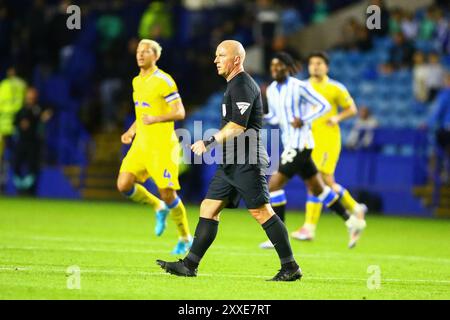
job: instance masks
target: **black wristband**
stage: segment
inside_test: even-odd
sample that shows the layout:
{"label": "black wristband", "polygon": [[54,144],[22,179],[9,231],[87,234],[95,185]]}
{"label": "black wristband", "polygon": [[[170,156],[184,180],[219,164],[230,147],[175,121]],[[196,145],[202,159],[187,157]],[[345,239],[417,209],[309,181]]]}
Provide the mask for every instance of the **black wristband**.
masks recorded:
{"label": "black wristband", "polygon": [[203,140],[203,142],[206,148],[209,149],[213,147],[217,144],[217,142],[214,136],[212,136],[207,140]]}

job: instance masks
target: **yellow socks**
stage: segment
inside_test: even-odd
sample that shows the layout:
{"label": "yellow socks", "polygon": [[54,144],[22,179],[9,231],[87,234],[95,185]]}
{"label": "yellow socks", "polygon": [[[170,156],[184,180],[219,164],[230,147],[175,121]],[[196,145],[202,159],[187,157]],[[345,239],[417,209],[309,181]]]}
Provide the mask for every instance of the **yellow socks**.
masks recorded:
{"label": "yellow socks", "polygon": [[308,227],[310,230],[314,231],[318,223],[321,213],[323,205],[321,201],[316,197],[312,195],[308,195],[306,204],[305,223],[305,227]]}
{"label": "yellow socks", "polygon": [[343,187],[340,185],[338,185],[339,189],[339,191],[338,193],[341,198],[341,202],[345,209],[352,213],[355,213],[355,210],[358,208],[359,204],[351,195],[348,191],[348,190]]}
{"label": "yellow socks", "polygon": [[170,213],[173,220],[174,221],[177,228],[178,233],[181,239],[185,241],[189,241],[191,237],[189,229],[189,227],[186,210],[180,198],[178,197],[177,197],[172,204],[166,206],[172,211]]}
{"label": "yellow socks", "polygon": [[156,211],[160,209],[163,205],[163,202],[157,197],[148,191],[145,187],[141,185],[136,183],[131,191],[127,193],[125,193],[125,197],[126,196],[133,201],[144,204],[148,204],[152,206],[155,210]]}

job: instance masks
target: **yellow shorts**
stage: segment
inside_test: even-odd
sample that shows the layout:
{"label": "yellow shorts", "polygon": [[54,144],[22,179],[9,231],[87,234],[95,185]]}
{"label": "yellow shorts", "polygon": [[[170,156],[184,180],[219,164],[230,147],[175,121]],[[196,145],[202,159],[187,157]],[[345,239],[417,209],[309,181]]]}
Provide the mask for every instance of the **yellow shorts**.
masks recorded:
{"label": "yellow shorts", "polygon": [[341,148],[341,143],[339,138],[337,141],[329,141],[323,142],[319,140],[315,141],[315,145],[311,155],[313,161],[317,167],[318,171],[330,175],[334,175],[337,164],[339,159]]}
{"label": "yellow shorts", "polygon": [[158,152],[154,151],[150,152],[145,151],[133,145],[132,146],[123,160],[121,165],[120,172],[124,172],[131,173],[136,176],[138,182],[142,183],[151,178],[159,189],[164,189],[169,188],[175,190],[179,190],[180,188],[178,177],[179,173],[179,157],[180,149],[179,145],[174,145],[172,149],[168,149],[163,152]]}

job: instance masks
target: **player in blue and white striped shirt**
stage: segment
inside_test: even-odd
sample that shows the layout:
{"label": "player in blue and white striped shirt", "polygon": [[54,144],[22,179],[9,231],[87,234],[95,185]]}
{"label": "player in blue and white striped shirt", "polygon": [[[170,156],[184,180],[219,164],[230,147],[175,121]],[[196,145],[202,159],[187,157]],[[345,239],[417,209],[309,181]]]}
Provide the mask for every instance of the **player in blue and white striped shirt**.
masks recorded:
{"label": "player in blue and white striped shirt", "polygon": [[[294,175],[299,175],[314,195],[321,200],[323,204],[335,212],[345,220],[350,233],[359,232],[360,226],[354,224],[348,213],[341,203],[338,195],[330,187],[326,186],[311,157],[311,153],[314,146],[314,141],[311,129],[312,122],[330,110],[331,106],[328,101],[315,91],[310,84],[290,76],[290,69],[293,64],[292,58],[286,53],[280,52],[272,59],[270,69],[273,81],[268,88],[266,93],[269,111],[265,118],[271,124],[280,126],[284,150],[281,156],[281,164],[277,172],[269,178],[269,188],[271,199],[271,204],[274,210],[284,222],[286,198],[283,187]],[[261,244],[260,248],[273,248],[273,244],[269,240]]]}

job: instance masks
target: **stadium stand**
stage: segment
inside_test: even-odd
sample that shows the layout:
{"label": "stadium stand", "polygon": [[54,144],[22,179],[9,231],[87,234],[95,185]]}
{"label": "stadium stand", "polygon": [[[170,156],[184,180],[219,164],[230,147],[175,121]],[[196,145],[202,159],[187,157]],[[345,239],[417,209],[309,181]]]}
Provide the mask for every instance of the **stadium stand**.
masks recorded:
{"label": "stadium stand", "polygon": [[[46,5],[41,1],[0,1],[1,40],[2,56],[0,66],[1,80],[8,65],[17,65],[25,79],[40,92],[40,104],[52,106],[56,113],[46,127],[46,143],[45,162],[38,194],[42,196],[117,199],[112,172],[116,171],[123,153],[117,137],[126,123],[125,118],[131,111],[129,82],[134,74],[134,50],[139,28],[147,23],[155,7],[148,6],[148,1],[117,1],[110,5],[108,1],[80,1],[83,14],[82,29],[74,32],[52,30],[52,26],[66,19],[65,10],[71,1],[49,1]],[[434,208],[441,216],[450,213],[449,187],[441,186],[440,199],[434,200],[436,187],[441,185],[438,178],[429,178],[428,160],[434,149],[432,136],[420,128],[426,120],[431,103],[415,100],[413,88],[414,76],[413,66],[384,68],[392,62],[393,32],[383,35],[370,36],[370,45],[340,46],[329,48],[331,76],[345,84],[359,105],[367,105],[379,123],[372,150],[354,151],[344,150],[337,172],[337,178],[362,198],[382,204],[373,207],[385,213],[431,215]],[[276,6],[263,7],[262,1],[194,9],[183,6],[179,1],[167,1],[161,10],[167,10],[177,23],[172,25],[174,32],[160,39],[165,50],[160,65],[173,75],[177,81],[189,114],[182,126],[193,132],[193,121],[202,121],[204,130],[218,126],[217,109],[221,102],[222,79],[215,76],[211,48],[224,37],[240,39],[246,47],[259,46],[258,37],[253,32],[254,26],[262,22],[252,13],[267,10],[282,11],[285,35],[302,31],[303,27],[325,20],[337,10],[341,10],[358,1],[324,1],[325,7],[314,7],[313,1],[282,1]],[[412,15],[420,33],[412,41],[413,48],[426,54],[438,51],[442,66],[450,68],[448,18],[449,12],[442,7],[433,6],[420,9]],[[105,80],[118,76],[120,87],[117,94],[118,109],[114,115],[112,129],[101,114],[100,89]],[[213,168],[205,167],[202,171],[192,167],[186,174],[187,183],[197,183],[198,178],[191,173],[203,172],[201,190],[205,190]],[[293,207],[302,208],[305,194],[303,185],[295,180],[289,187],[288,193],[300,195],[290,202]],[[15,37],[12,21],[21,23],[29,31]],[[49,39],[38,33],[36,37],[50,45],[40,45],[28,37],[42,31]],[[352,126],[352,120],[342,124],[344,141]],[[104,33],[108,22],[117,27],[117,34]],[[14,194],[14,186],[9,178],[6,192]],[[266,74],[256,75],[262,85],[267,84]],[[293,17],[301,17],[301,22],[290,28]],[[194,202],[201,198],[200,194],[190,196]],[[430,23],[433,29],[429,35],[426,28]],[[297,77],[306,78],[304,69]],[[28,6],[33,10],[22,10]]]}

